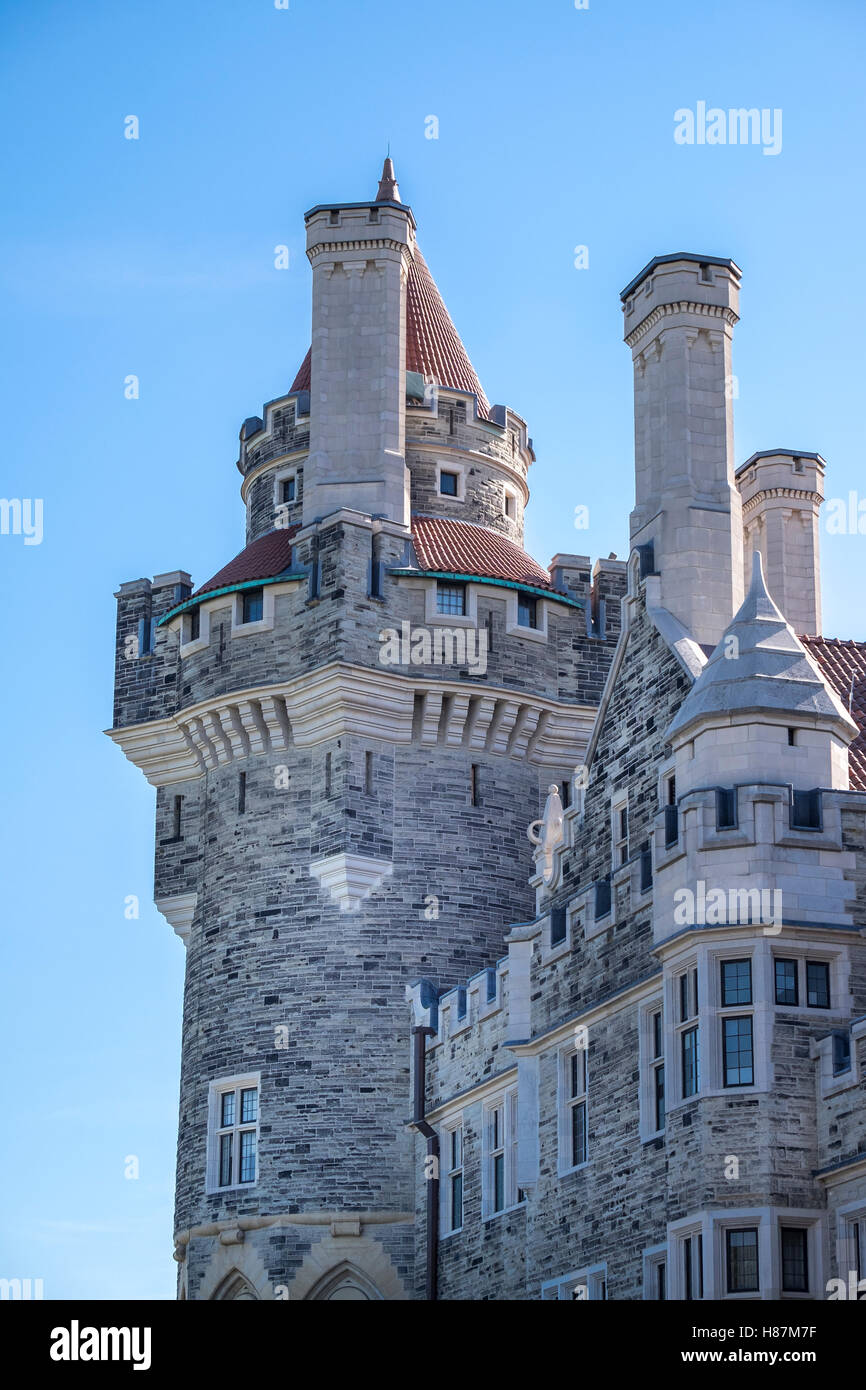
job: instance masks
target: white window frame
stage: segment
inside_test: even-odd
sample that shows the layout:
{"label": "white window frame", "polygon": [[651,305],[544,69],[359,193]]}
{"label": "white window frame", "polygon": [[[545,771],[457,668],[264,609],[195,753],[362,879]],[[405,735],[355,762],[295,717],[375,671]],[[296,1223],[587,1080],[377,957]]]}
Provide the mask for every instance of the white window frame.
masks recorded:
{"label": "white window frame", "polygon": [[[518,521],[518,510],[519,496],[517,490],[508,484],[505,484],[503,491],[503,514],[508,519]],[[511,504],[513,510],[509,511],[509,503]]]}
{"label": "white window frame", "polygon": [[[629,806],[627,793],[621,793],[613,800],[611,806],[611,867],[614,874],[625,867],[629,860],[630,833],[631,829],[629,821]],[[620,837],[620,817],[624,810],[626,817],[626,834],[624,840]],[[625,858],[620,858],[620,851],[623,844],[625,848]]]}
{"label": "white window frame", "polygon": [[[562,1176],[585,1169],[591,1162],[589,1140],[589,1084],[588,1045],[581,1046],[576,1041],[559,1051],[557,1064],[558,1068],[557,1090],[558,1094],[558,1175]],[[586,1158],[580,1163],[573,1163],[572,1136],[572,1111],[582,1103],[584,1110],[584,1117]],[[571,1090],[572,1060],[575,1056],[583,1058],[578,1070],[584,1087],[573,1096]],[[588,1033],[583,1033],[579,1037],[588,1044]]]}
{"label": "white window frame", "polygon": [[439,613],[437,607],[437,592],[439,580],[433,579],[425,582],[425,625],[430,626],[455,627],[478,627],[477,598],[478,586],[469,581],[457,580],[450,581],[444,578],[440,581],[444,583],[464,584],[465,596],[465,612],[462,616]]}
{"label": "white window frame", "polygon": [[530,641],[546,643],[548,639],[548,612],[550,605],[540,594],[530,594],[536,601],[536,628],[531,628],[520,625],[518,621],[518,602],[521,592],[513,588],[505,591],[506,601],[506,634],[519,636]]}
{"label": "white window frame", "polygon": [[[461,1110],[441,1123],[440,1130],[440,1236],[444,1239],[457,1234],[462,1230],[465,1223],[465,1128],[463,1114]],[[452,1203],[451,1198],[453,1178],[459,1173],[462,1179],[461,1202],[461,1221],[459,1226],[451,1226]],[[455,1167],[451,1167],[451,1157],[453,1134],[460,1132],[460,1163]]]}
{"label": "white window frame", "polygon": [[643,1300],[648,1301],[659,1301],[657,1293],[657,1272],[660,1266],[665,1268],[665,1301],[670,1301],[671,1294],[669,1282],[668,1257],[668,1247],[666,1242],[643,1250]]}
{"label": "white window frame", "polygon": [[[209,1086],[206,1179],[206,1192],[210,1194],[252,1189],[257,1186],[260,1174],[259,1149],[259,1130],[261,1111],[261,1072],[256,1072],[212,1081]],[[219,1184],[220,1145],[219,1138],[224,1129],[221,1125],[222,1095],[232,1091],[237,1092],[236,1121],[231,1128],[233,1135],[233,1172],[236,1176],[240,1170],[240,1134],[251,1130],[255,1131],[256,1173],[253,1182],[236,1181],[224,1186]],[[241,1124],[240,1091],[255,1088],[258,1096],[256,1111],[256,1120],[254,1124]]]}
{"label": "white window frame", "polygon": [[199,617],[199,636],[194,639],[189,636],[191,628],[191,614],[188,610],[180,615],[180,656],[182,660],[189,656],[207,648],[210,641],[210,611],[219,605],[212,603],[203,602],[198,605]]}
{"label": "white window frame", "polygon": [[[297,505],[299,500],[299,493],[298,480],[299,468],[297,464],[292,466],[280,469],[275,472],[273,488],[273,514],[275,522],[282,507],[288,508]],[[295,481],[295,498],[290,502],[283,502],[281,498],[282,484],[291,479]]]}
{"label": "white window frame", "polygon": [[[671,1255],[667,1288],[669,1299],[682,1301],[684,1293],[683,1240],[690,1235],[701,1234],[703,1249],[703,1299],[714,1301],[793,1301],[814,1300],[824,1296],[825,1287],[824,1250],[825,1213],[814,1209],[770,1207],[701,1211],[668,1226],[668,1239]],[[756,1228],[758,1233],[758,1289],[736,1293],[727,1292],[726,1235],[728,1229]],[[808,1292],[782,1292],[781,1229],[784,1225],[807,1228]]]}
{"label": "white window frame", "polygon": [[[697,956],[679,962],[669,978],[666,999],[665,1015],[673,1053],[673,1067],[666,1068],[666,1117],[677,1107],[691,1103],[704,1093],[706,1080],[705,1031],[702,1025],[701,1008],[703,991]],[[698,1089],[689,1096],[683,1094],[684,1075],[683,1070],[682,1035],[697,1028],[698,1058]],[[680,1003],[680,980],[684,974],[688,976],[689,1005],[691,1011],[688,1019],[682,1021]],[[698,999],[696,1009],[694,996],[695,980],[697,980]],[[673,1078],[674,1086],[670,1084]]]}
{"label": "white window frame", "polygon": [[[656,1127],[656,1073],[660,1067],[664,1068],[665,1086],[665,1119],[667,1115],[669,1078],[667,1066],[667,1039],[666,1018],[663,995],[659,994],[641,1005],[639,1017],[640,1087],[640,1137],[642,1142],[649,1142],[664,1134],[666,1126]],[[657,1014],[661,1014],[662,1024],[661,1053],[656,1057],[654,1045],[654,1019]]]}
{"label": "white window frame", "polygon": [[855,1234],[853,1227],[859,1224],[859,1280],[864,1286],[866,1292],[866,1196],[840,1206],[836,1215],[837,1224],[836,1241],[837,1263],[837,1277],[845,1282],[847,1298],[850,1287],[850,1276],[857,1273],[858,1265],[858,1256],[855,1247]]}
{"label": "white window frame", "polygon": [[[517,1168],[517,1111],[518,1089],[516,1084],[485,1100],[482,1112],[482,1215],[485,1220],[495,1219],[524,1205],[518,1199]],[[494,1209],[495,1195],[494,1160],[500,1152],[503,1156],[503,1207],[498,1211]],[[498,1144],[494,1149],[493,1142],[494,1113],[497,1109],[502,1113],[502,1121]]]}
{"label": "white window frame", "polygon": [[602,1301],[606,1298],[607,1282],[607,1263],[602,1262],[544,1282],[541,1287],[541,1300],[546,1301]]}
{"label": "white window frame", "polygon": [[[466,502],[466,465],[461,462],[453,461],[443,461],[436,459],[436,495],[452,502]],[[440,481],[442,473],[455,474],[457,478],[457,491],[456,495],[441,492],[441,485]]]}

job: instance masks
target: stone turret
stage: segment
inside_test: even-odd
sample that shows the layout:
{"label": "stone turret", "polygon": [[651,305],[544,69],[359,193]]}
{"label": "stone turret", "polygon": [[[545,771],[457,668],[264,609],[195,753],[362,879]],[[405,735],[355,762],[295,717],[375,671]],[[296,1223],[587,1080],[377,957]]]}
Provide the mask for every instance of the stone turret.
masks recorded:
{"label": "stone turret", "polygon": [[389,160],[375,202],[321,203],[306,218],[313,283],[313,346],[288,392],[243,422],[238,463],[247,522],[245,547],[196,589],[183,571],[119,588],[115,723],[110,735],[157,789],[156,901],[187,947],[176,1211],[182,1297],[403,1298],[416,1296],[405,986],[422,975],[444,990],[502,955],[503,924],[532,912],[531,857],[526,832],[551,784],[562,785],[581,758],[619,632],[621,575],[610,560],[591,586],[588,560],[547,570],[523,550],[523,516],[534,453],[525,420],[509,407],[490,404],[420,251]]}

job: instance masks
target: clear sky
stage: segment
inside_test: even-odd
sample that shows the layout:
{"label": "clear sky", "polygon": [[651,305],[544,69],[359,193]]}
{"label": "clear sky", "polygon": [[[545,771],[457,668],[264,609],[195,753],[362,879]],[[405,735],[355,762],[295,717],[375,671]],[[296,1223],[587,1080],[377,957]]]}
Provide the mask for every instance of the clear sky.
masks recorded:
{"label": "clear sky", "polygon": [[[654,254],[683,250],[733,257],[743,269],[742,320],[735,335],[737,459],[776,446],[819,452],[828,460],[827,497],[863,488],[864,18],[863,0],[592,1],[581,11],[569,0],[440,0],[434,5],[356,0],[175,0],[0,1],[3,355],[3,497],[43,500],[42,544],[0,534],[3,767],[5,1095],[0,1276],[43,1278],[46,1297],[173,1297],[172,1200],[184,948],[151,903],[154,792],[102,732],[111,722],[115,591],[119,582],[183,567],[202,583],[244,544],[236,445],[240,423],[287,389],[310,342],[310,275],[304,254],[303,212],[315,203],[372,197],[388,140],[423,250],[489,396],[525,415],[536,446],[526,546],[545,564],[557,550],[625,555],[633,490],[631,369],[617,293]],[[782,110],[782,150],[674,142],[674,111],[698,104]],[[864,639],[862,536],[823,536],[826,634]],[[571,520],[576,506],[590,507],[590,530],[576,532]],[[274,247],[290,247],[290,269],[274,268]],[[139,117],[139,140],[123,137],[127,116]],[[126,897],[140,897],[139,919],[123,916]],[[139,400],[125,399],[124,380],[139,377]],[[575,246],[588,247],[588,269],[575,269]]]}

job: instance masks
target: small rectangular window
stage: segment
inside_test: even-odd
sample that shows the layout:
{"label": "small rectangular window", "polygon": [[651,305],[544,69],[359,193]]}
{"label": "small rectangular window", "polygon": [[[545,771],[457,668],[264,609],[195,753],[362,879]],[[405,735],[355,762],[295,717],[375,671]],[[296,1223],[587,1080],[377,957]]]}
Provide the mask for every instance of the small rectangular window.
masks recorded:
{"label": "small rectangular window", "polygon": [[682,1098],[687,1099],[697,1094],[699,1090],[699,1034],[697,1026],[682,1032],[681,1041]]}
{"label": "small rectangular window", "polygon": [[675,804],[667,804],[664,809],[664,821],[665,847],[669,848],[678,842],[679,838],[678,808]]}
{"label": "small rectangular window", "polygon": [[666,1265],[664,1261],[660,1261],[655,1266],[655,1292],[657,1301],[666,1301]]}
{"label": "small rectangular window", "polygon": [[791,816],[790,821],[792,828],[815,830],[821,830],[821,793],[819,789],[807,791],[794,791],[792,795]]}
{"label": "small rectangular window", "polygon": [[613,817],[614,821],[614,862],[616,866],[623,866],[629,859],[629,834],[628,811],[627,805],[614,807]]}
{"label": "small rectangular window", "polygon": [[325,784],[324,793],[326,799],[330,798],[332,790],[332,755],[330,751],[325,754]]}
{"label": "small rectangular window", "polygon": [[238,815],[245,814],[246,800],[246,780],[247,776],[246,772],[240,772],[238,786]]}
{"label": "small rectangular window", "polygon": [[523,594],[518,594],[518,625],[530,629],[537,629],[537,601],[535,597]]}
{"label": "small rectangular window", "polygon": [[645,846],[641,852],[640,863],[640,891],[643,893],[647,892],[652,888],[653,880],[652,852],[649,846]]}
{"label": "small rectangular window", "polygon": [[775,1001],[777,1005],[797,1006],[799,1002],[798,987],[798,961],[790,959],[774,958],[775,986]]}
{"label": "small rectangular window", "polygon": [[717,830],[736,828],[737,822],[737,796],[735,788],[716,788],[716,814]]}
{"label": "small rectangular window", "polygon": [[456,497],[458,496],[458,474],[452,472],[440,471],[439,480],[439,490],[441,495]]}
{"label": "small rectangular window", "polygon": [[611,912],[611,880],[607,878],[596,882],[595,887],[594,918],[599,920]]}
{"label": "small rectangular window", "polygon": [[570,1161],[572,1168],[587,1162],[586,1051],[581,1049],[568,1056],[568,1092]]}
{"label": "small rectangular window", "polygon": [[692,1301],[703,1298],[703,1238],[701,1232],[683,1239],[683,1263],[684,1295],[685,1301]]}
{"label": "small rectangular window", "polygon": [[242,620],[244,624],[258,622],[263,619],[263,589],[250,589],[244,591],[242,597]]}
{"label": "small rectangular window", "polygon": [[665,1127],[665,1070],[664,1063],[660,1062],[654,1069],[654,1108],[655,1127],[658,1132]]}
{"label": "small rectangular window", "polygon": [[796,728],[790,726],[787,731],[788,735],[788,746],[796,746]]}
{"label": "small rectangular window", "polygon": [[721,1006],[752,1004],[751,959],[723,960],[720,965],[721,977]]}
{"label": "small rectangular window", "polygon": [[173,822],[172,837],[176,840],[182,839],[182,813],[183,797],[179,795],[175,795],[173,803]]}
{"label": "small rectangular window", "polygon": [[734,1229],[730,1228],[725,1231],[726,1246],[727,1293],[753,1292],[759,1292],[758,1237],[757,1228]]}
{"label": "small rectangular window", "polygon": [[459,1230],[463,1224],[463,1129],[461,1124],[448,1131],[446,1152],[448,1161],[447,1182],[447,1214],[448,1230],[453,1231]]}
{"label": "small rectangular window", "polygon": [[479,806],[478,791],[478,776],[479,770],[478,765],[472,764],[470,767],[470,804],[474,807]]}
{"label": "small rectangular window", "polygon": [[725,1017],[722,1021],[723,1077],[725,1087],[736,1087],[754,1084],[753,1043],[752,1020],[751,1016]]}
{"label": "small rectangular window", "polygon": [[510,519],[514,519],[516,515],[516,499],[513,495],[506,492],[504,498],[504,512],[506,517]]}
{"label": "small rectangular window", "polygon": [[201,612],[200,605],[196,605],[190,612],[189,617],[188,639],[190,642],[198,640],[200,636]]}
{"label": "small rectangular window", "polygon": [[566,910],[563,906],[551,909],[550,920],[550,942],[552,947],[559,945],[566,940],[567,928]]}
{"label": "small rectangular window", "polygon": [[805,1228],[791,1227],[781,1227],[782,1292],[808,1292],[808,1233]]}
{"label": "small rectangular window", "polygon": [[806,961],[807,1007],[830,1009],[830,968],[828,962]]}
{"label": "small rectangular window", "polygon": [[364,779],[365,795],[369,796],[373,795],[374,764],[372,751],[367,750],[365,753],[365,768]]}
{"label": "small rectangular window", "polygon": [[450,616],[465,616],[465,584],[437,581],[437,613]]}
{"label": "small rectangular window", "polygon": [[290,477],[282,480],[280,486],[280,500],[282,504],[288,504],[294,502],[296,495],[296,481],[295,477]]}
{"label": "small rectangular window", "polygon": [[839,1075],[849,1071],[851,1067],[851,1049],[850,1034],[837,1032],[833,1034],[833,1075]]}

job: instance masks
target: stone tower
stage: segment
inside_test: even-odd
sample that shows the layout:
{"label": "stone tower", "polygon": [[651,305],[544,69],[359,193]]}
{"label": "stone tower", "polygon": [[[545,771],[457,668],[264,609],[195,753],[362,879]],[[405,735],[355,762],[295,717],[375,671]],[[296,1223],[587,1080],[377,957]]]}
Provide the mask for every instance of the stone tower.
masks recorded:
{"label": "stone tower", "polygon": [[113,738],[156,788],[155,899],[186,946],[175,1236],[181,1298],[402,1299],[423,1296],[413,1265],[413,1195],[406,986],[421,975],[441,990],[483,969],[494,992],[504,924],[533,915],[527,831],[551,782],[566,784],[582,755],[618,634],[624,566],[604,565],[591,577],[588,557],[561,553],[546,571],[523,550],[523,518],[533,451],[524,420],[507,406],[490,405],[416,243],[416,226],[388,160],[374,201],[317,205],[306,218],[313,287],[312,348],[288,392],[242,425],[238,465],[246,514],[246,548],[197,590],[184,570],[119,586]]}
{"label": "stone tower", "polygon": [[625,339],[633,354],[634,376],[636,502],[631,518],[631,545],[647,554],[648,567],[661,575],[660,602],[700,644],[715,645],[743,598],[742,506],[734,475],[732,340],[738,318],[740,270],[732,260],[676,253],[654,258],[622,292]]}

